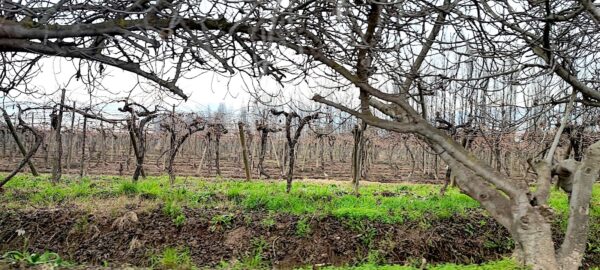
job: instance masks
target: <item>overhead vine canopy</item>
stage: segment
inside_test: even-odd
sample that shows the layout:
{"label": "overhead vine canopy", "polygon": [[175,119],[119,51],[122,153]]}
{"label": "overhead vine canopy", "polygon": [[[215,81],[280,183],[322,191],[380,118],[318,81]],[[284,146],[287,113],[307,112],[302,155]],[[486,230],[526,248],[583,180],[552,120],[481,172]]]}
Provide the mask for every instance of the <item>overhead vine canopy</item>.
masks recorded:
{"label": "overhead vine canopy", "polygon": [[[269,76],[281,82],[308,77],[331,78],[343,85],[350,82],[350,76],[368,77],[382,84],[394,81],[397,89],[412,95],[420,85],[426,95],[446,84],[472,82],[469,87],[484,89],[489,79],[506,84],[542,77],[552,69],[567,82],[580,86],[585,96],[597,100],[600,94],[584,82],[597,74],[594,58],[597,25],[593,19],[594,6],[582,5],[576,1],[553,2],[548,9],[543,3],[477,3],[466,1],[421,1],[381,2],[376,13],[369,16],[372,4],[360,1],[118,1],[63,0],[59,1],[1,1],[0,50],[4,52],[5,62],[24,53],[91,60],[97,63],[95,73],[101,73],[108,64],[141,76],[184,99],[189,95],[177,85],[178,79],[205,70],[229,74],[239,71],[252,76]],[[31,68],[31,61],[22,61],[17,65],[5,67],[3,87],[6,91],[16,86],[12,78],[25,75]],[[326,64],[326,69],[313,67]],[[576,73],[584,78],[573,77]],[[417,77],[419,84],[412,83]]]}
{"label": "overhead vine canopy", "polygon": [[[575,1],[549,2],[548,7],[542,2],[523,3],[452,1],[419,1],[381,2],[376,14],[368,15],[372,4],[362,1],[117,1],[62,0],[58,1],[1,1],[0,46],[5,62],[20,63],[4,69],[3,78],[24,76],[38,58],[22,56],[32,54],[92,60],[99,65],[93,70],[100,74],[108,64],[141,76],[182,98],[189,96],[177,84],[178,79],[205,70],[227,73],[242,72],[252,76],[271,76],[279,82],[309,76],[349,78],[347,72],[362,73],[383,83],[394,81],[405,91],[415,91],[416,85],[408,84],[418,77],[420,82],[432,87],[455,80],[481,81],[494,77],[503,77],[519,83],[539,77],[553,71],[568,83],[577,85],[585,96],[595,100],[600,99],[600,93],[594,89],[597,75],[596,45],[598,37],[597,7]],[[2,85],[6,92],[17,85],[4,79]],[[328,69],[313,69],[319,65],[327,65]],[[369,35],[369,20],[374,31]]]}

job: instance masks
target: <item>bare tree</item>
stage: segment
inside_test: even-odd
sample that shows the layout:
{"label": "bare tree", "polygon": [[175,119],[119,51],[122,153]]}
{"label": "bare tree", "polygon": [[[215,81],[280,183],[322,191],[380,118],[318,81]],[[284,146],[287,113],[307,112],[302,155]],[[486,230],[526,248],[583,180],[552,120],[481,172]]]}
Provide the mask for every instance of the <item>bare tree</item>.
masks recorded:
{"label": "bare tree", "polygon": [[181,147],[186,141],[191,136],[197,132],[204,130],[205,126],[205,120],[199,117],[194,117],[191,121],[187,121],[181,117],[176,116],[173,106],[173,110],[169,116],[171,120],[170,124],[164,121],[161,123],[161,127],[169,132],[170,136],[170,147],[166,169],[170,180],[171,185],[173,185],[175,181],[175,174],[173,166],[176,157]]}
{"label": "bare tree", "polygon": [[[24,154],[23,158],[15,168],[15,169],[8,174],[4,178],[0,183],[0,190],[9,181],[27,164],[31,166],[33,175],[37,174],[30,160],[35,154],[39,148],[42,142],[43,138],[39,131],[26,124],[26,122],[22,119],[21,114],[21,108],[19,108],[17,113],[18,125],[20,127],[22,127],[33,134],[35,138],[35,141],[28,152]],[[2,108],[0,108],[1,112],[2,110],[3,117],[7,125],[14,137],[22,152],[24,149],[19,140],[14,126],[7,112]]]}
{"label": "bare tree", "polygon": [[[287,184],[286,189],[286,193],[291,191],[294,169],[296,156],[296,148],[299,139],[302,133],[303,128],[311,121],[316,119],[319,117],[319,113],[312,114],[302,117],[295,112],[278,111],[272,108],[271,113],[276,116],[282,115],[286,117],[285,126],[285,130],[287,142],[287,156],[286,154],[287,166],[288,166],[286,175],[285,175]],[[294,124],[294,120],[298,120],[294,131],[292,131],[292,127]]]}
{"label": "bare tree", "polygon": [[64,107],[66,89],[63,88],[61,91],[61,96],[59,105],[52,111],[51,118],[51,127],[55,132],[54,137],[55,135],[55,154],[53,162],[52,175],[52,181],[56,182],[60,181],[62,173],[62,157],[63,153],[62,136],[61,132],[62,128],[63,110],[63,105]]}
{"label": "bare tree", "polygon": [[131,115],[127,121],[127,127],[129,131],[131,145],[136,159],[136,167],[133,176],[133,180],[137,181],[141,175],[144,179],[146,176],[143,166],[145,158],[146,148],[146,135],[145,128],[150,122],[158,116],[157,110],[150,111],[144,106],[134,102],[123,101],[125,102],[122,108],[119,108],[120,111],[129,113]]}
{"label": "bare tree", "polygon": [[271,177],[266,171],[264,167],[264,162],[267,148],[268,134],[271,133],[276,133],[282,130],[278,128],[269,127],[264,119],[261,121],[256,121],[256,129],[260,132],[261,136],[260,141],[260,146],[259,159],[257,167],[261,176],[265,176],[269,180]]}
{"label": "bare tree", "polygon": [[215,123],[211,123],[207,124],[207,132],[206,134],[208,142],[207,147],[210,147],[211,142],[214,136],[215,141],[214,146],[214,151],[215,155],[214,159],[216,170],[217,176],[221,176],[220,158],[221,138],[223,135],[228,133],[228,131],[222,123],[219,122]]}

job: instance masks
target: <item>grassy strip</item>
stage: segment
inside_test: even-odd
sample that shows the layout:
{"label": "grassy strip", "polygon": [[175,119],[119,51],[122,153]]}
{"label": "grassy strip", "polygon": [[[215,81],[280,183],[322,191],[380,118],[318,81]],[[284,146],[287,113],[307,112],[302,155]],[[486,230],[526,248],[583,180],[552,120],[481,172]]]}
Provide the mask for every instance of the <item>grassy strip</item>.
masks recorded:
{"label": "grassy strip", "polygon": [[[418,221],[424,218],[444,218],[456,215],[465,215],[472,210],[480,210],[479,204],[456,189],[449,190],[445,196],[438,196],[439,186],[424,184],[371,184],[362,186],[359,198],[352,194],[350,185],[338,182],[326,183],[296,182],[290,194],[285,194],[285,184],[281,182],[255,181],[247,182],[228,180],[214,180],[208,181],[196,178],[178,178],[174,187],[169,186],[167,177],[153,177],[134,183],[125,178],[104,176],[79,180],[68,179],[57,184],[48,181],[48,176],[34,177],[27,175],[20,175],[7,184],[5,192],[0,200],[1,204],[11,208],[20,208],[26,206],[51,206],[63,203],[94,201],[100,198],[115,198],[121,196],[137,197],[162,202],[166,212],[176,218],[180,207],[258,210],[264,210],[297,215],[329,215],[341,218],[364,219],[386,223],[401,223],[405,221]],[[561,225],[566,226],[566,219],[568,212],[567,196],[559,191],[553,189],[549,203],[559,218]],[[600,217],[600,185],[594,189],[591,214],[594,219]]]}
{"label": "grassy strip", "polygon": [[[270,267],[262,261],[259,252],[240,261],[230,262],[222,262],[217,268],[199,268],[195,266],[187,249],[168,247],[162,253],[151,256],[151,265],[150,269],[225,269],[229,270],[256,269],[270,269]],[[421,266],[399,265],[387,265],[365,264],[358,266],[327,266],[317,268],[324,270],[340,270],[344,269],[353,270],[415,270],[420,269],[443,270],[452,270],[456,269],[467,270],[474,270],[479,269],[484,270],[501,269],[510,270],[525,269],[519,266],[511,259],[505,259],[478,265],[436,264],[438,265],[428,264],[425,269]],[[8,265],[16,266],[41,267],[69,269],[84,269],[86,265],[78,265],[61,259],[57,253],[49,252],[45,252],[42,254],[29,253],[27,252],[23,253],[14,251],[7,253],[0,257],[0,264],[4,263]],[[115,269],[105,262],[103,267],[94,267],[100,269]],[[302,268],[297,268],[297,270],[302,270],[315,269],[313,265]],[[134,269],[127,266],[125,269]]]}
{"label": "grassy strip", "polygon": [[[420,269],[439,270],[453,270],[457,269],[466,270],[494,270],[499,269],[510,270],[527,269],[517,265],[513,260],[509,259],[506,259],[498,261],[490,262],[480,265],[476,264],[468,265],[446,264],[430,265],[425,265],[425,267],[420,266],[400,265],[385,265],[383,266],[370,264],[366,264],[358,266],[350,267],[323,267],[318,269],[327,270],[373,270],[416,270]],[[310,268],[303,268],[306,269],[312,269]]]}
{"label": "grassy strip", "polygon": [[246,182],[226,180],[207,181],[198,179],[177,180],[175,187],[169,187],[167,177],[152,177],[134,184],[130,180],[116,177],[98,177],[97,179],[67,180],[57,184],[50,183],[46,177],[19,176],[8,184],[2,202],[9,207],[40,206],[49,206],[77,201],[82,202],[99,198],[111,198],[121,196],[138,196],[145,199],[158,200],[166,205],[228,209],[264,210],[299,215],[330,215],[341,218],[364,219],[388,223],[399,223],[409,220],[417,220],[425,216],[442,218],[454,215],[462,215],[479,207],[478,203],[456,190],[451,190],[443,197],[438,196],[439,187],[434,185],[408,184],[376,184],[366,185],[362,188],[360,197],[354,196],[349,185],[337,182],[332,184],[297,182],[289,195],[285,193],[284,183],[261,181]]}

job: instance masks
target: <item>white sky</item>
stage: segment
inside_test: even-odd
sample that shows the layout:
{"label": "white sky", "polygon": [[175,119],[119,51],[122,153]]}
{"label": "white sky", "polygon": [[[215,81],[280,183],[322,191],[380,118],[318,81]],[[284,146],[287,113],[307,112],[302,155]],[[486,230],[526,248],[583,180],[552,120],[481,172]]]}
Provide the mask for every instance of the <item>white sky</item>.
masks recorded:
{"label": "white sky", "polygon": [[[177,110],[205,110],[209,105],[213,110],[221,103],[225,103],[228,108],[237,109],[246,104],[251,98],[240,76],[228,77],[221,76],[213,72],[208,72],[191,79],[180,79],[177,84],[190,97],[186,103],[181,100],[174,99],[163,91],[156,90],[148,81],[129,72],[123,71],[113,67],[107,66],[101,83],[107,90],[96,88],[93,103],[103,102],[120,99],[125,99],[131,92],[131,97],[134,101],[148,105],[158,104],[163,99],[162,106],[169,106],[174,103],[177,105]],[[25,100],[42,103],[50,101],[58,101],[60,97],[59,89],[66,88],[67,92],[67,98],[70,102],[75,101],[82,106],[89,104],[88,91],[84,83],[73,78],[76,70],[70,60],[58,57],[50,57],[41,61],[42,68],[37,76],[30,81],[28,88],[36,90],[37,94],[31,96],[23,95],[15,96],[16,92],[11,92],[11,96],[18,100]]]}
{"label": "white sky", "polygon": [[[65,88],[67,103],[77,102],[78,107],[88,106],[89,102],[88,89],[94,89],[92,104],[102,104],[117,100],[125,99],[129,96],[132,101],[153,107],[156,103],[168,108],[175,103],[178,111],[206,111],[209,106],[213,112],[222,102],[229,110],[236,111],[254,101],[254,97],[250,94],[259,82],[266,92],[261,92],[264,97],[263,101],[275,106],[285,104],[292,99],[295,107],[300,106],[301,110],[310,110],[319,105],[310,100],[315,92],[328,93],[329,91],[321,89],[320,85],[330,85],[325,78],[322,82],[312,78],[310,83],[288,84],[283,87],[269,77],[259,79],[243,77],[239,74],[231,76],[224,76],[215,72],[206,72],[194,78],[180,78],[176,84],[190,97],[186,102],[180,99],[174,99],[172,94],[156,89],[156,84],[151,83],[147,80],[132,73],[109,66],[105,66],[104,76],[100,81],[102,87],[90,87],[74,78],[77,71],[76,66],[80,61],[59,57],[47,57],[40,61],[41,70],[28,84],[28,89],[35,89],[36,94],[30,95],[17,95],[17,91],[11,92],[11,98],[20,101],[32,101],[38,103],[47,103],[58,102],[60,98],[60,89]],[[335,95],[339,97],[352,104],[352,91]],[[106,112],[116,112],[117,105],[101,108]],[[83,70],[81,75],[86,76]]]}

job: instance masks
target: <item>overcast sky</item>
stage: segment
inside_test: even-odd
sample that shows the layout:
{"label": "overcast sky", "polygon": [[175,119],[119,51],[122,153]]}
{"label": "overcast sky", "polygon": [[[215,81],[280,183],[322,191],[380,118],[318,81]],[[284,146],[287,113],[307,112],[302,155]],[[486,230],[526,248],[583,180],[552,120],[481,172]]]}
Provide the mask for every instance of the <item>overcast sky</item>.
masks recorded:
{"label": "overcast sky", "polygon": [[[179,79],[178,84],[190,97],[187,102],[176,99],[164,92],[155,90],[155,86],[146,80],[128,72],[112,67],[106,67],[105,76],[101,81],[103,88],[95,86],[93,103],[99,103],[119,99],[125,99],[130,93],[133,100],[148,105],[157,104],[161,99],[166,106],[176,103],[178,110],[203,110],[210,106],[213,110],[221,103],[225,103],[230,108],[237,109],[246,104],[252,98],[240,76],[225,77],[213,72],[208,72],[191,79]],[[30,95],[14,95],[18,92],[12,92],[11,96],[18,100],[26,100],[40,103],[44,103],[51,100],[58,101],[60,97],[59,89],[67,88],[67,101],[75,101],[82,106],[89,104],[88,89],[83,82],[75,80],[76,69],[70,60],[58,57],[49,57],[41,61],[42,68],[36,77],[32,79],[28,86],[31,89],[35,89],[38,94]]]}
{"label": "overcast sky", "polygon": [[[310,82],[290,83],[283,86],[275,82],[271,77],[255,78],[242,77],[239,73],[232,76],[223,76],[218,73],[209,71],[192,78],[180,78],[176,84],[190,97],[187,101],[175,98],[166,92],[157,90],[156,85],[132,73],[108,65],[103,73],[105,76],[100,80],[98,85],[91,86],[75,78],[79,61],[60,57],[47,57],[40,61],[41,71],[28,83],[28,88],[36,92],[30,95],[17,95],[18,91],[11,91],[11,98],[21,102],[25,100],[44,104],[60,101],[60,89],[66,88],[66,98],[69,104],[76,100],[78,107],[88,106],[90,102],[88,93],[89,89],[93,89],[92,105],[114,103],[104,107],[96,106],[96,110],[101,110],[110,113],[117,112],[118,105],[112,101],[129,98],[133,101],[154,107],[157,103],[169,109],[172,104],[176,104],[178,111],[186,111],[205,112],[209,107],[213,112],[222,102],[230,111],[237,111],[251,103],[255,100],[251,93],[256,94],[256,90],[259,83],[263,90],[258,91],[262,96],[263,101],[275,106],[285,104],[291,100],[294,102],[293,107],[302,110],[311,110],[319,106],[310,100],[316,91],[325,95],[330,91],[320,88],[324,85],[331,86],[327,79],[311,78]],[[353,93],[347,92],[336,93],[337,98],[341,98],[352,104]],[[85,64],[81,75],[86,77]]]}

